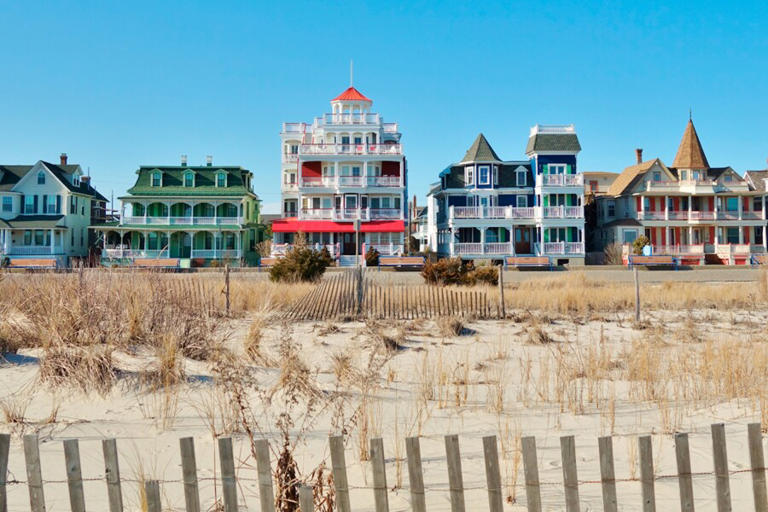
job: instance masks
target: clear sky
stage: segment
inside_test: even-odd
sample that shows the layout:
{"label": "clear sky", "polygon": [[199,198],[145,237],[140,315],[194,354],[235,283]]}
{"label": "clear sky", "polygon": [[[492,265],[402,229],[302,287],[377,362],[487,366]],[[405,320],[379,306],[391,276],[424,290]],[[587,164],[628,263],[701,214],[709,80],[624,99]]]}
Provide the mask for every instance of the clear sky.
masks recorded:
{"label": "clear sky", "polygon": [[216,163],[241,165],[255,172],[255,187],[269,213],[279,211],[280,128],[283,121],[307,121],[329,110],[329,100],[347,87],[350,58],[355,62],[355,86],[374,101],[374,110],[400,125],[409,166],[409,189],[422,198],[443,167],[459,159],[481,130],[503,159],[522,158],[531,125],[575,123],[583,149],[579,159],[580,170],[618,171],[633,163],[636,146],[671,165],[690,110],[711,166],[732,165],[738,172],[765,168],[768,151],[768,2],[755,2],[494,2],[316,2],[137,1],[41,2],[0,0],[0,163],[33,163],[39,159],[57,161],[60,151],[91,171],[94,185],[105,195],[122,195],[132,184],[139,164],[177,164],[181,153],[189,154],[190,164],[202,164],[209,153]]}

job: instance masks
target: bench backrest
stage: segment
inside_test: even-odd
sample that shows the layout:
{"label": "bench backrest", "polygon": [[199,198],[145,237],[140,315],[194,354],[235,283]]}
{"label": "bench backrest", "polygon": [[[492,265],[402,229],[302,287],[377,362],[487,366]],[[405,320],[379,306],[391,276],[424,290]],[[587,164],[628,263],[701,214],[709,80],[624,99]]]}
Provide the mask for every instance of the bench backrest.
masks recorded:
{"label": "bench backrest", "polygon": [[674,258],[671,256],[646,256],[636,255],[631,257],[631,262],[634,264],[675,264]]}
{"label": "bench backrest", "polygon": [[757,254],[753,255],[753,258],[756,263],[762,265],[768,265],[768,254],[762,253],[764,254]]}
{"label": "bench backrest", "polygon": [[57,263],[55,259],[33,259],[15,258],[11,258],[9,262],[9,268],[57,268]]}
{"label": "bench backrest", "polygon": [[174,258],[163,258],[161,259],[140,259],[134,260],[133,266],[138,267],[149,267],[153,268],[160,267],[179,267],[179,260]]}
{"label": "bench backrest", "polygon": [[394,257],[390,256],[379,256],[379,265],[387,266],[390,265],[396,266],[405,265],[423,265],[425,260],[423,257],[413,256]]}
{"label": "bench backrest", "polygon": [[277,258],[270,257],[268,258],[261,258],[260,262],[260,266],[265,267],[271,266],[274,265],[277,260]]}
{"label": "bench backrest", "polygon": [[533,256],[521,256],[517,257],[506,257],[506,264],[511,266],[522,265],[550,265],[550,260],[548,257],[544,256],[537,257]]}

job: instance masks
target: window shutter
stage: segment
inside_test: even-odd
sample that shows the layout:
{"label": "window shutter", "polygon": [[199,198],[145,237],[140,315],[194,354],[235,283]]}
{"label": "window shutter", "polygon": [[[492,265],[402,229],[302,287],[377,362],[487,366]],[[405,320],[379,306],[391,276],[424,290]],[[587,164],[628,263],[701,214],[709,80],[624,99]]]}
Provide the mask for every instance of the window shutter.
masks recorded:
{"label": "window shutter", "polygon": [[33,213],[36,214],[38,213],[38,200],[39,196],[37,195],[34,196],[33,207]]}
{"label": "window shutter", "polygon": [[42,203],[43,201],[42,208],[42,213],[45,214],[50,213],[46,210],[48,209],[47,194],[46,196],[44,193]]}
{"label": "window shutter", "polygon": [[57,195],[56,198],[56,214],[61,214],[61,195]]}
{"label": "window shutter", "polygon": [[20,197],[21,202],[20,205],[20,214],[22,214],[22,216],[25,212],[25,195],[22,194]]}
{"label": "window shutter", "polygon": [[548,172],[548,164],[543,164],[542,167],[542,174],[547,174]]}
{"label": "window shutter", "polygon": [[569,164],[567,164],[566,167],[566,174],[571,174],[572,172],[572,166]]}

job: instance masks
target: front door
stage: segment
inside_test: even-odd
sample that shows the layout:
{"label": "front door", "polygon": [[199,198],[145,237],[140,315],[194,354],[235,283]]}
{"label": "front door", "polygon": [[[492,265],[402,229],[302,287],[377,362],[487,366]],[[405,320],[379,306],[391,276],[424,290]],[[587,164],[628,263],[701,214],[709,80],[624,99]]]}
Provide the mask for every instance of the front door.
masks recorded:
{"label": "front door", "polygon": [[356,233],[344,233],[342,240],[342,255],[355,255],[356,252],[355,247],[355,243]]}
{"label": "front door", "polygon": [[515,227],[515,254],[531,254],[531,232],[530,228]]}

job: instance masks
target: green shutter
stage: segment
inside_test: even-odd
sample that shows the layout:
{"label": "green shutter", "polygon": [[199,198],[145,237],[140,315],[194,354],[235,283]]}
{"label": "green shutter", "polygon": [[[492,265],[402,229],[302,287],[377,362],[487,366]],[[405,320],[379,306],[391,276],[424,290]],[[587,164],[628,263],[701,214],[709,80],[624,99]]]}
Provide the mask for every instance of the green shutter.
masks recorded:
{"label": "green shutter", "polygon": [[567,194],[566,197],[566,206],[573,206],[574,204],[574,195],[572,194]]}
{"label": "green shutter", "polygon": [[548,164],[543,164],[542,169],[542,174],[548,174]]}
{"label": "green shutter", "polygon": [[572,172],[572,166],[569,164],[567,164],[566,167],[566,174],[571,174]]}
{"label": "green shutter", "polygon": [[548,243],[550,240],[550,236],[549,229],[545,229],[544,232],[544,243]]}
{"label": "green shutter", "polygon": [[570,227],[566,229],[566,241],[568,242],[572,242],[573,240],[573,232],[574,228],[572,227]]}
{"label": "green shutter", "polygon": [[548,195],[544,195],[543,198],[543,205],[544,207],[548,207],[549,205],[549,197]]}

